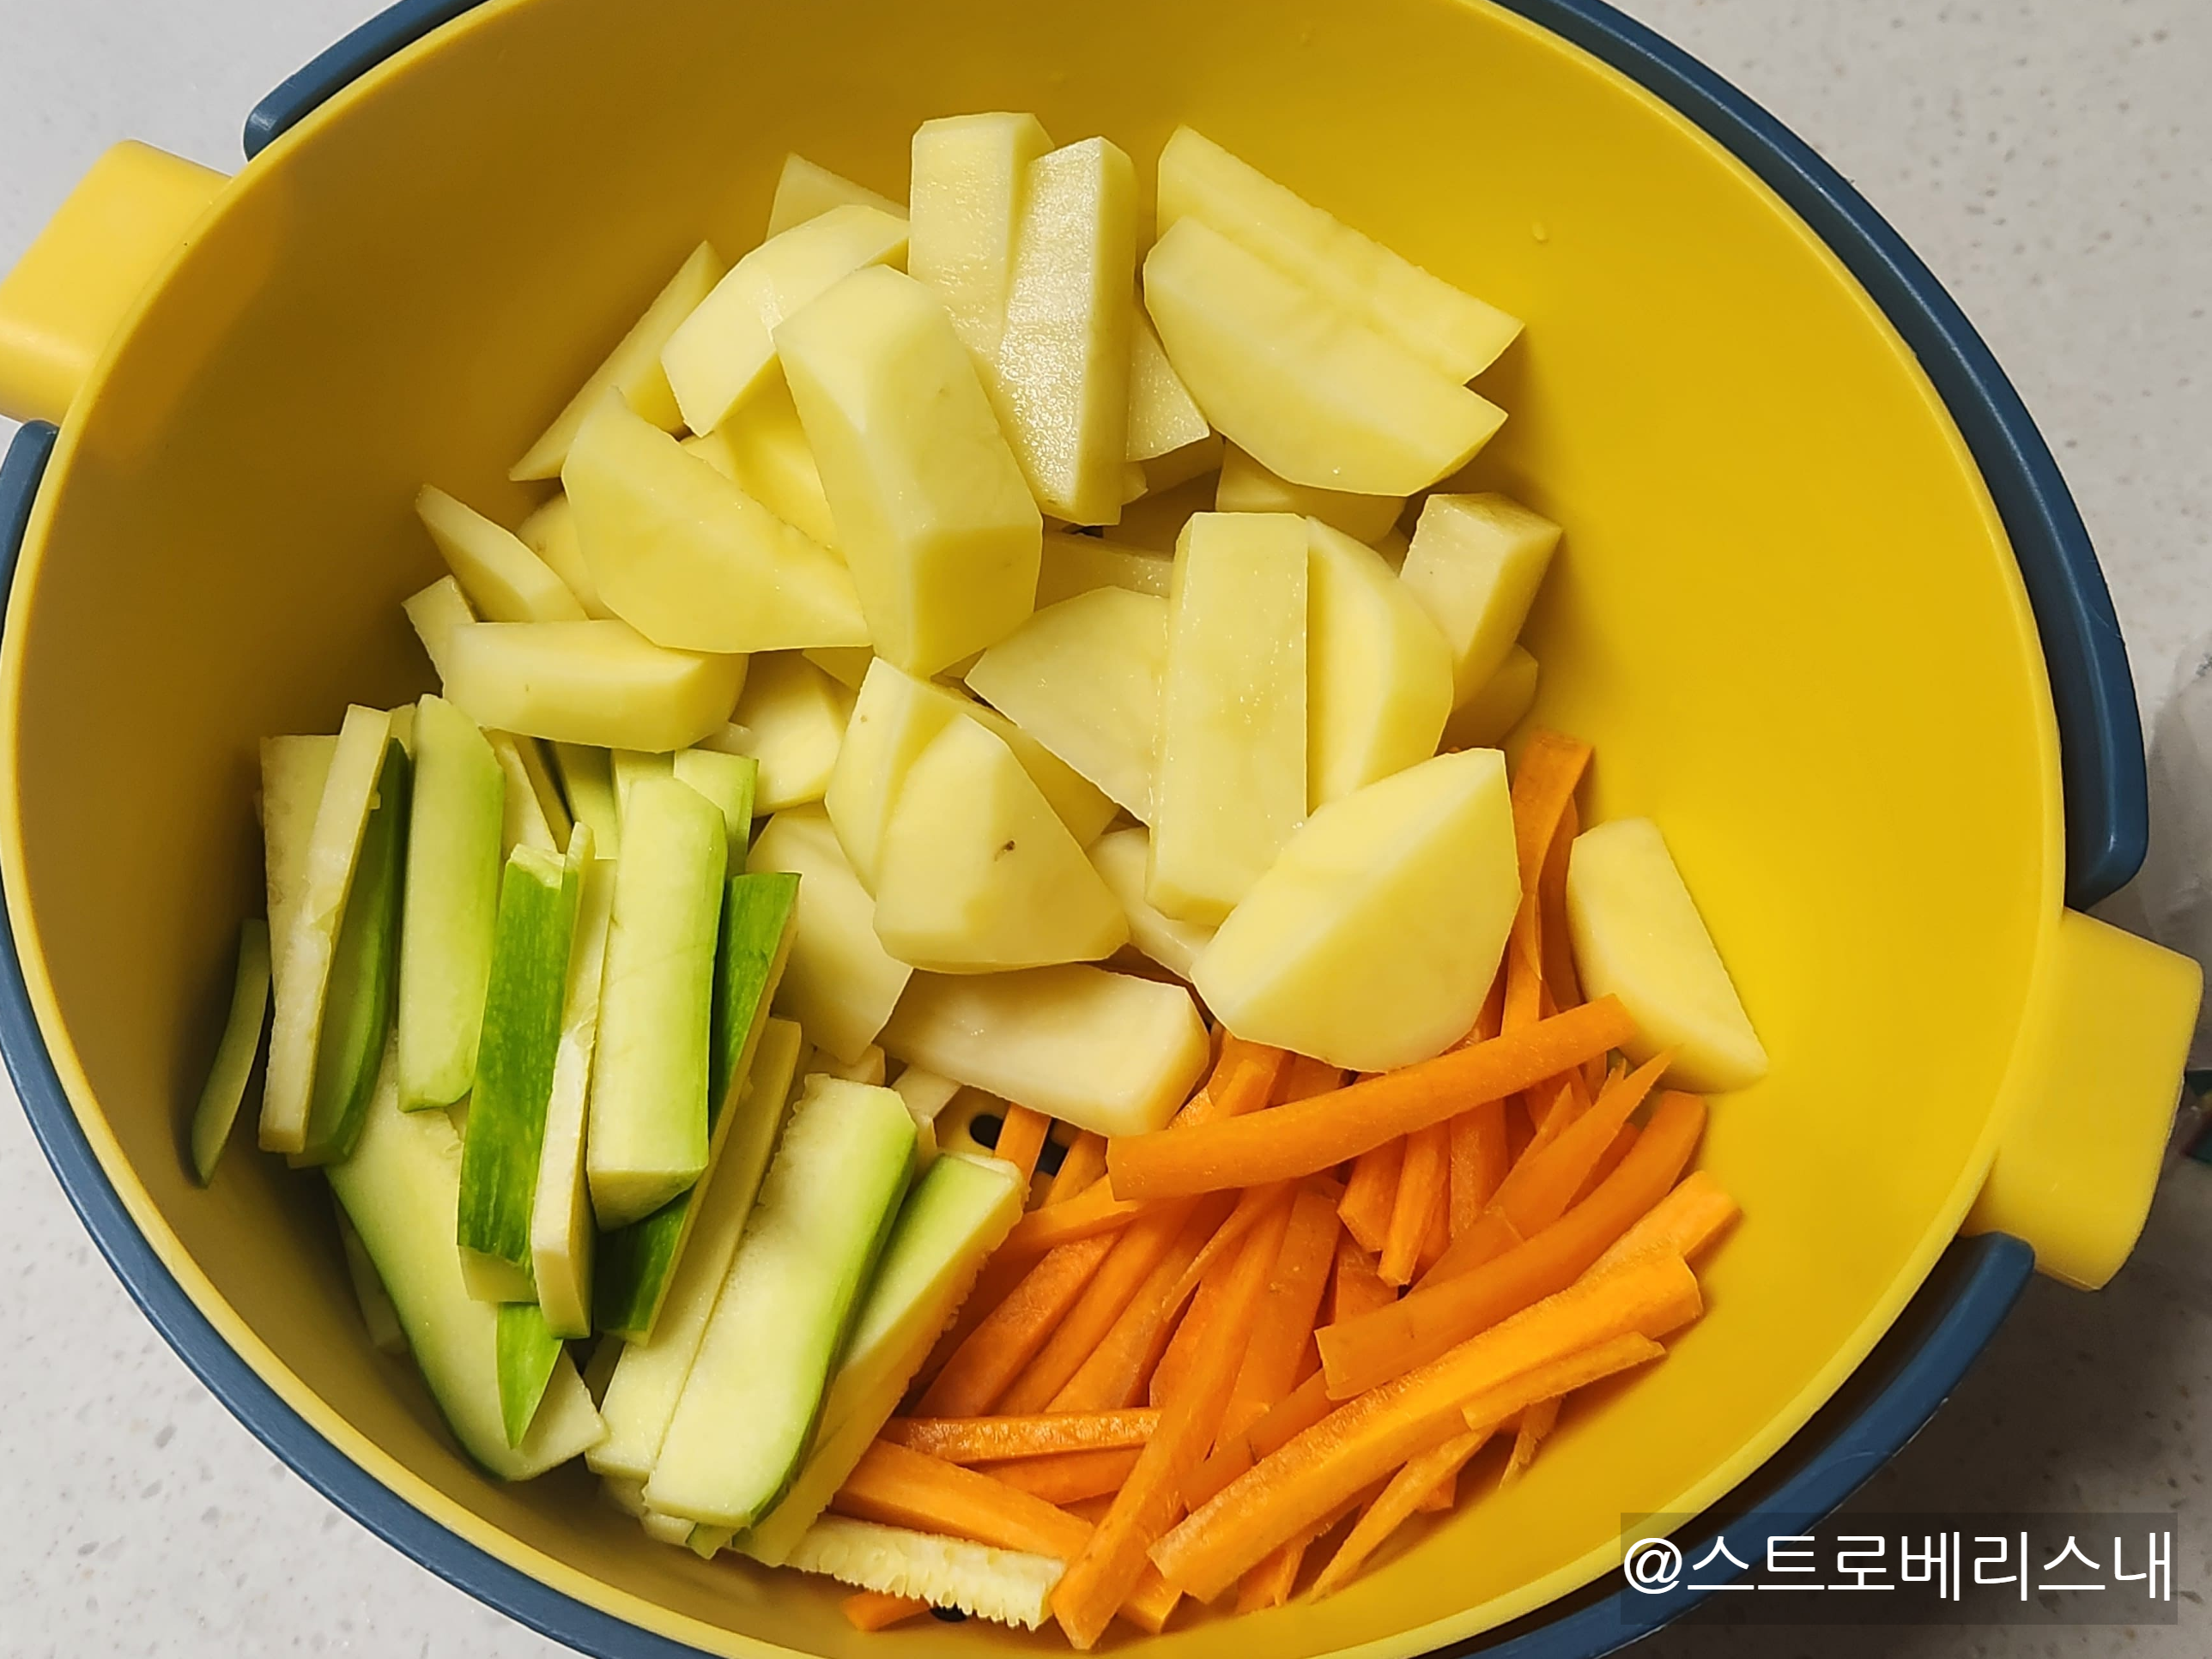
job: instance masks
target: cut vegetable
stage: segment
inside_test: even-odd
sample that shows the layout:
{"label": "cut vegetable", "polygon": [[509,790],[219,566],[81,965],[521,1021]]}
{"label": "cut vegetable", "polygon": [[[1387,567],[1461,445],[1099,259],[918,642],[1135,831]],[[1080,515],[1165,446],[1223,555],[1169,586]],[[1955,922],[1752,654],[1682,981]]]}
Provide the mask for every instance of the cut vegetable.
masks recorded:
{"label": "cut vegetable", "polygon": [[1379,555],[1344,532],[1310,520],[1307,658],[1308,675],[1308,787],[1310,805],[1317,808],[1434,756],[1453,702],[1450,658],[1436,628]]}
{"label": "cut vegetable", "polygon": [[1212,425],[1274,473],[1296,484],[1363,495],[1405,496],[1425,489],[1463,466],[1503,425],[1505,413],[1309,288],[1194,218],[1184,218],[1163,234],[1145,261],[1145,301],[1172,362]]}
{"label": "cut vegetable", "polygon": [[1169,139],[1159,161],[1158,231],[1163,236],[1183,217],[1196,217],[1382,331],[1452,382],[1464,382],[1492,363],[1520,333],[1519,320],[1448,284],[1317,208],[1193,130],[1182,126]]}
{"label": "cut vegetable", "polygon": [[258,1048],[270,996],[270,928],[260,918],[249,918],[241,927],[230,1008],[213,1063],[193,1115],[190,1135],[193,1169],[202,1186],[210,1182],[237,1118]]}
{"label": "cut vegetable", "polygon": [[[334,735],[274,736],[261,742],[258,813],[264,834],[266,908],[272,945],[291,933],[301,899],[316,817],[338,740]],[[282,978],[283,963],[272,955],[272,977]]]}
{"label": "cut vegetable", "polygon": [[565,494],[555,494],[526,516],[516,528],[515,535],[548,565],[574,595],[587,617],[605,618],[613,615],[600,598],[582,554],[574,526],[574,514]]}
{"label": "cut vegetable", "polygon": [[447,574],[404,601],[404,610],[441,684],[449,678],[451,643],[454,630],[463,624],[476,622],[478,617],[454,579]]}
{"label": "cut vegetable", "polygon": [[518,739],[510,732],[488,730],[483,733],[502,778],[500,852],[502,859],[520,846],[553,854],[562,851],[562,842],[545,813],[541,799],[532,787],[530,772],[524,760],[520,744],[536,739]]}
{"label": "cut vegetable", "polygon": [[788,1558],[788,1565],[884,1594],[906,1595],[1017,1627],[1036,1630],[1050,1616],[1049,1597],[1063,1571],[1063,1563],[1048,1557],[998,1549],[963,1540],[836,1516],[825,1516],[805,1533]]}
{"label": "cut vegetable", "polygon": [[893,200],[791,152],[785,158],[772,202],[766,234],[769,239],[842,205],[866,205],[895,216],[903,216],[905,210]]}
{"label": "cut vegetable", "polygon": [[1079,846],[1087,846],[1116,817],[1116,805],[1107,795],[1013,722],[988,705],[963,697],[963,712],[1006,745]]}
{"label": "cut vegetable", "polygon": [[1504,662],[1471,698],[1455,711],[1446,725],[1441,746],[1459,749],[1501,747],[1510,732],[1522,723],[1534,702],[1540,672],[1536,659],[1518,644],[1510,647]]}
{"label": "cut vegetable", "polygon": [[1041,509],[1056,518],[1076,524],[1110,524],[1120,517],[1127,445],[1135,240],[1136,179],[1128,155],[1108,140],[1094,137],[1036,158],[1027,168],[1006,294],[1004,328],[999,345],[995,392],[1012,445]]}
{"label": "cut vegetable", "polygon": [[722,814],[728,837],[729,868],[740,869],[749,846],[760,767],[758,762],[749,757],[733,756],[707,750],[679,750],[672,758],[672,775],[713,803]]}
{"label": "cut vegetable", "polygon": [[832,209],[769,239],[738,262],[668,340],[660,360],[686,423],[694,433],[712,433],[769,374],[778,356],[773,333],[781,324],[855,270],[904,258],[908,228],[905,218],[870,206],[850,204]]}
{"label": "cut vegetable", "polygon": [[1404,497],[1393,495],[1364,495],[1293,484],[1273,473],[1241,449],[1230,444],[1222,459],[1214,504],[1218,512],[1287,513],[1316,519],[1361,543],[1371,544],[1391,530],[1404,506]]}
{"label": "cut vegetable", "polygon": [[745,680],[746,658],[662,650],[619,620],[534,624],[467,623],[451,631],[444,676],[446,696],[481,726],[570,744],[661,751],[689,747],[725,724]]}
{"label": "cut vegetable", "polygon": [[931,289],[896,272],[877,267],[848,277],[778,330],[777,347],[837,526],[839,549],[849,563],[876,653],[917,676],[933,675],[1009,634],[1033,607],[1042,520],[966,351]]}
{"label": "cut vegetable", "polygon": [[578,909],[563,984],[561,1019],[530,1219],[532,1267],[537,1300],[550,1333],[563,1339],[591,1336],[595,1234],[586,1170],[585,1140],[590,1077],[596,1042],[606,944],[611,926],[615,869],[612,862],[597,857],[589,826],[581,827],[571,842],[568,855],[579,875]]}
{"label": "cut vegetable", "polygon": [[787,1495],[741,1541],[745,1553],[770,1565],[784,1562],[864,1455],[956,1309],[967,1296],[985,1257],[996,1248],[1021,1212],[1022,1188],[1011,1168],[1000,1160],[952,1155],[935,1160],[906,1197],[829,1389],[807,1462]]}
{"label": "cut vegetable", "polygon": [[[1157,333],[1141,305],[1133,303],[1126,455],[1127,460],[1151,464],[1175,456],[1194,458],[1212,434],[1205,417],[1170,364]],[[1154,476],[1154,468],[1146,467],[1147,489],[1158,489],[1182,480]]]}
{"label": "cut vegetable", "polygon": [[837,544],[835,521],[822,489],[819,472],[787,385],[780,376],[771,378],[737,409],[713,434],[688,441],[684,447],[708,462],[783,522],[823,547],[834,550]]}
{"label": "cut vegetable", "polygon": [[1088,1524],[1043,1501],[975,1470],[959,1467],[879,1439],[868,1448],[832,1502],[836,1512],[883,1524],[910,1526],[989,1545],[1068,1559],[1079,1553],[1091,1534]]}
{"label": "cut vegetable", "polygon": [[[817,1418],[823,1389],[908,1181],[915,1133],[903,1103],[890,1091],[820,1079],[795,1108],[708,1326],[645,1494],[651,1507],[712,1526],[744,1528],[774,1508],[798,1472]],[[763,1330],[778,1333],[774,1344],[759,1340]]]}
{"label": "cut vegetable", "polygon": [[1432,1056],[1464,1035],[1497,969],[1522,895],[1514,858],[1512,816],[1503,759],[1494,750],[1437,757],[1334,802],[1316,813],[1219,931],[1194,967],[1194,981],[1215,1012],[1239,1034],[1352,1069],[1379,1073]]}
{"label": "cut vegetable", "polygon": [[[700,1185],[712,1187],[734,1135],[741,1149],[732,1178],[757,1190],[772,1140],[757,1121],[762,1112],[775,1116],[781,1103],[763,1101],[757,1110],[742,1106],[732,1092],[752,1076],[754,1054],[794,937],[799,882],[789,874],[739,874],[730,878],[725,889],[715,969],[708,1101],[707,1166]],[[702,1206],[702,1194],[695,1187],[629,1226],[610,1231],[604,1238],[604,1267],[596,1314],[599,1327],[632,1340],[649,1338]]]}
{"label": "cut vegetable", "polygon": [[491,746],[468,716],[440,697],[425,696],[416,708],[414,769],[398,968],[398,1050],[402,1107],[410,1110],[457,1102],[473,1086],[502,864],[501,830],[506,782]]}
{"label": "cut vegetable", "polygon": [[941,732],[966,713],[962,699],[938,684],[915,678],[879,659],[872,662],[863,680],[824,796],[824,805],[841,845],[863,884],[872,890],[878,885],[883,841],[896,802],[915,762]]}
{"label": "cut vegetable", "polygon": [[501,1304],[498,1310],[495,1341],[501,1422],[509,1447],[520,1446],[542,1402],[563,1349],[537,1304],[524,1302]]}
{"label": "cut vegetable", "polygon": [[1044,534],[1036,604],[1039,611],[1078,595],[1105,587],[1166,599],[1171,587],[1172,558],[1147,550],[1124,545],[1097,537],[1054,530]]}
{"label": "cut vegetable", "polygon": [[1121,909],[1007,746],[971,719],[955,719],[915,758],[884,828],[873,927],[886,950],[898,959],[940,972],[982,972],[1104,957],[1127,940]]}
{"label": "cut vegetable", "polygon": [[1006,640],[987,650],[966,677],[971,690],[1141,822],[1152,817],[1157,735],[1167,649],[1169,601],[1105,586],[1039,611]]}
{"label": "cut vegetable", "polygon": [[465,1133],[458,1239],[473,1283],[492,1301],[532,1301],[532,1213],[558,1048],[580,887],[580,863],[531,848],[517,848],[508,860],[502,883],[477,1073]]}
{"label": "cut vegetable", "polygon": [[356,1303],[372,1344],[379,1352],[396,1355],[406,1353],[407,1340],[396,1310],[384,1287],[374,1264],[342,1206],[334,1207],[334,1216]]}
{"label": "cut vegetable", "polygon": [[857,1059],[884,1028],[913,970],[887,954],[873,931],[873,902],[852,871],[825,812],[811,805],[778,812],[760,833],[748,858],[749,870],[793,872],[804,881],[798,932],[777,999],[778,1008],[801,1024],[811,1040],[847,1063]]}
{"label": "cut vegetable", "polygon": [[668,777],[637,783],[630,796],[614,898],[589,1110],[587,1167],[592,1206],[603,1231],[639,1220],[693,1185],[708,1165],[710,1025],[717,933],[729,843],[721,813],[699,793]]}
{"label": "cut vegetable", "polygon": [[833,775],[854,702],[847,690],[801,655],[778,653],[754,661],[732,719],[746,732],[743,750],[759,763],[756,805],[767,813],[823,799]]}
{"label": "cut vegetable", "polygon": [[1305,520],[1287,515],[1200,514],[1191,518],[1178,544],[1162,695],[1147,895],[1153,905],[1177,919],[1218,925],[1267,870],[1306,814],[1308,535]]}
{"label": "cut vegetable", "polygon": [[620,1350],[602,1401],[608,1437],[586,1456],[594,1470],[642,1482],[653,1470],[787,1112],[803,1037],[793,1022],[771,1018],[765,1024],[714,1178],[701,1191],[693,1234],[678,1261],[650,1336],[605,1338]]}
{"label": "cut vegetable", "polygon": [[1103,835],[1087,849],[1092,864],[1124,909],[1132,943],[1139,951],[1187,981],[1191,978],[1195,962],[1214,935],[1214,928],[1171,918],[1152,905],[1146,895],[1150,835],[1139,826]]}
{"label": "cut vegetable", "polygon": [[1211,1047],[1195,1006],[1184,988],[1080,965],[1065,965],[995,975],[916,975],[881,1036],[885,1050],[896,1057],[1111,1138],[1162,1126],[1188,1095],[1206,1066]]}
{"label": "cut vegetable", "polygon": [[550,746],[563,791],[576,823],[589,825],[598,856],[611,859],[618,855],[620,844],[619,810],[613,781],[610,751],[603,748],[556,742]]}
{"label": "cut vegetable", "polygon": [[296,1154],[304,1149],[332,956],[355,866],[384,760],[391,725],[389,714],[357,706],[348,708],[295,882],[283,884],[297,895],[284,905],[281,932],[272,927],[271,948],[275,1004],[259,1137],[264,1150]]}
{"label": "cut vegetable", "polygon": [[411,766],[406,750],[394,738],[387,740],[374,802],[364,829],[329,970],[323,1029],[318,1038],[314,1081],[302,1149],[293,1157],[295,1164],[322,1164],[347,1155],[360,1131],[389,1035],[398,941]]}
{"label": "cut vegetable", "polygon": [[396,1066],[387,1060],[357,1145],[349,1158],[328,1168],[328,1178],[392,1299],[411,1352],[434,1401],[465,1452],[489,1473],[504,1480],[527,1480],[585,1452],[605,1431],[581,1381],[565,1356],[556,1358],[544,1398],[520,1446],[510,1448],[504,1431],[498,1375],[497,1310],[471,1295],[454,1245],[462,1157],[460,1140],[444,1112],[403,1113],[398,1107]]}
{"label": "cut vegetable", "polygon": [[1401,572],[1403,583],[1435,623],[1452,654],[1455,704],[1466,704],[1475,697],[1501,669],[1523,625],[1561,534],[1559,526],[1498,494],[1438,495],[1430,496],[1424,505]]}
{"label": "cut vegetable", "polygon": [[911,154],[912,228],[907,270],[937,295],[981,374],[995,374],[1028,169],[1053,147],[1050,138],[1033,115],[999,112],[936,118],[923,123],[915,133]]}
{"label": "cut vegetable", "polygon": [[419,491],[415,508],[477,615],[491,621],[510,623],[581,621],[585,613],[573,594],[549,567],[515,536],[434,486]]}
{"label": "cut vegetable", "polygon": [[1090,1449],[1141,1447],[1158,1425],[1158,1412],[1141,1409],[1119,1412],[957,1419],[896,1418],[883,1426],[882,1437],[890,1442],[951,1463],[968,1464]]}
{"label": "cut vegetable", "polygon": [[1638,1028],[1623,1049],[1640,1062],[1668,1048],[1674,1054],[1667,1078],[1682,1086],[1718,1092],[1747,1087],[1765,1075],[1768,1060],[1707,929],[1656,825],[1645,817],[1605,823],[1576,838],[1567,877],[1567,906],[1577,963],[1585,988],[1593,996],[1616,995],[1628,1009]]}
{"label": "cut vegetable", "polygon": [[619,393],[629,409],[665,432],[679,429],[684,420],[659,361],[668,339],[721,279],[727,267],[709,245],[702,242],[690,254],[633,327],[586,381],[528,452],[510,470],[509,477],[522,482],[557,477],[574,436],[591,410],[611,391]]}

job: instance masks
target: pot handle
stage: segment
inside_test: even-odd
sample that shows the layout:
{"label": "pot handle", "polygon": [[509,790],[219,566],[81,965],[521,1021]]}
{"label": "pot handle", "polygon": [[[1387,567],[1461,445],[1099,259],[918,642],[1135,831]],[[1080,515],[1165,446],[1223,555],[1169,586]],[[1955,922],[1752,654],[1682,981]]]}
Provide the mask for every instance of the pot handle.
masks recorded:
{"label": "pot handle", "polygon": [[226,175],[142,143],[126,141],[111,148],[95,161],[11,271],[0,279],[0,413],[19,420],[60,422],[96,361],[137,298],[225,184]]}
{"label": "pot handle", "polygon": [[2037,971],[2022,1036],[2002,1090],[2004,1116],[1992,1165],[1963,1231],[2013,1233],[2033,1247],[2038,1271],[2086,1290],[2103,1286],[2126,1258],[2142,1230],[2171,1134],[2184,1062],[2195,1030],[2203,975],[2197,962],[2074,910],[2066,910]]}

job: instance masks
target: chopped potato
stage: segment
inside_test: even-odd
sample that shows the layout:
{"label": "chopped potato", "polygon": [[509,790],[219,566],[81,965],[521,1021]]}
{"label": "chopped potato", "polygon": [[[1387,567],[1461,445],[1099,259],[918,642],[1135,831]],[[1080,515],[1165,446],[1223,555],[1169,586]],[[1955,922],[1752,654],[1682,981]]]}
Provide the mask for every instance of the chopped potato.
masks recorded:
{"label": "chopped potato", "polygon": [[905,217],[905,209],[894,200],[793,153],[787,153],[773,198],[765,237],[771,239],[795,226],[817,218],[837,206],[866,205],[895,216]]}
{"label": "chopped potato", "polygon": [[755,801],[757,810],[769,812],[822,799],[834,772],[854,702],[847,690],[797,653],[779,652],[754,658],[744,691],[730,719],[750,734],[743,750],[761,763]]}
{"label": "chopped potato", "polygon": [[477,613],[490,621],[515,623],[582,620],[586,613],[575,598],[550,567],[520,538],[437,488],[426,486],[416,495],[416,511]]}
{"label": "chopped potato", "polygon": [[1560,537],[1559,526],[1501,495],[1432,495],[1425,504],[1401,570],[1401,580],[1435,621],[1453,653],[1456,702],[1467,702],[1496,674],[1520,632]]}
{"label": "chopped potato", "polygon": [[[1155,462],[1177,453],[1191,454],[1212,435],[1206,418],[1176,372],[1141,303],[1133,303],[1126,455],[1128,460],[1142,463]],[[1167,487],[1148,467],[1146,475],[1149,489]],[[1188,477],[1209,468],[1199,467],[1182,475]]]}
{"label": "chopped potato", "polygon": [[686,445],[785,522],[828,549],[838,546],[835,521],[822,489],[819,472],[786,383],[781,375],[771,375],[711,434],[690,440]]}
{"label": "chopped potato", "polygon": [[467,623],[451,629],[443,673],[447,696],[481,726],[596,747],[664,750],[689,747],[724,725],[746,680],[747,657],[664,650],[619,620],[590,620],[539,623]]}
{"label": "chopped potato", "polygon": [[1109,586],[1166,598],[1172,573],[1172,555],[1131,547],[1104,538],[1057,531],[1045,532],[1036,605],[1039,611],[1083,592]]}
{"label": "chopped potato", "polygon": [[1214,506],[1221,512],[1287,512],[1319,520],[1360,542],[1371,544],[1392,528],[1404,506],[1404,497],[1365,495],[1292,484],[1273,474],[1235,445],[1227,445],[1223,454]]}
{"label": "chopped potato", "polygon": [[995,376],[1024,187],[1030,163],[1053,149],[1051,139],[1034,115],[996,112],[935,118],[918,127],[911,146],[911,233],[908,271],[939,297],[959,338],[986,379]]}
{"label": "chopped potato", "polygon": [[1310,519],[1307,649],[1309,801],[1316,808],[1433,756],[1452,706],[1451,659],[1439,632],[1381,556],[1348,535]]}
{"label": "chopped potato", "polygon": [[1517,643],[1510,648],[1505,659],[1476,694],[1456,708],[1446,724],[1443,745],[1456,749],[1501,747],[1508,735],[1522,721],[1534,704],[1539,682],[1538,660]]}

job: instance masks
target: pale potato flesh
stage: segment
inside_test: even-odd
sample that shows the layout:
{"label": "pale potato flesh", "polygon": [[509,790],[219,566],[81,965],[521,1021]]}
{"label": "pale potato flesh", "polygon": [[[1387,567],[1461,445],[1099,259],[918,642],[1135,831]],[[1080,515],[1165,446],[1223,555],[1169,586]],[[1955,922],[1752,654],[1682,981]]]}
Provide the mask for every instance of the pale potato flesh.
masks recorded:
{"label": "pale potato flesh", "polygon": [[621,621],[592,621],[546,623],[470,623],[451,629],[445,677],[446,696],[482,726],[590,746],[665,750],[690,746],[726,724],[744,683],[747,658],[663,650]]}
{"label": "pale potato flesh", "polygon": [[1186,981],[1190,979],[1196,959],[1216,932],[1212,927],[1170,918],[1152,906],[1145,895],[1150,834],[1139,826],[1109,832],[1094,842],[1087,850],[1091,861],[1123,908],[1133,946],[1140,953]]}
{"label": "pale potato flesh", "polygon": [[1494,750],[1437,757],[1317,810],[1224,925],[1194,964],[1194,982],[1216,1015],[1237,1035],[1365,1073],[1394,1069],[1439,1054],[1467,1032],[1497,970],[1521,896],[1510,793],[1503,756]]}
{"label": "pale potato flesh", "polygon": [[435,487],[426,486],[417,493],[416,511],[477,614],[495,622],[553,622],[583,619],[585,613],[578,601],[545,562],[514,535]]}
{"label": "pale potato flesh", "polygon": [[1605,822],[1576,837],[1570,856],[1566,890],[1569,925],[1583,988],[1589,996],[1617,995],[1638,1027],[1624,1050],[1640,1062],[1672,1048],[1666,1079],[1682,1088],[1716,1093],[1748,1087],[1766,1074],[1768,1060],[1722,958],[1657,826],[1647,817]]}
{"label": "pale potato flesh", "polygon": [[835,770],[854,703],[852,695],[816,665],[796,653],[779,653],[755,658],[732,720],[748,733],[738,750],[759,762],[756,809],[765,813],[822,799]]}
{"label": "pale potato flesh", "polygon": [[855,875],[872,893],[875,889],[884,835],[898,794],[915,760],[945,727],[963,716],[962,699],[938,684],[915,678],[879,658],[871,664],[861,684],[823,800],[828,815]]}
{"label": "pale potato flesh", "polygon": [[1443,745],[1456,749],[1504,747],[1506,738],[1527,716],[1535,700],[1540,674],[1538,661],[1517,643],[1510,649],[1504,662],[1474,696],[1455,710],[1445,726]]}
{"label": "pale potato flesh", "polygon": [[[1149,462],[1201,443],[1211,433],[1206,418],[1174,369],[1141,303],[1133,303],[1125,458],[1133,462]],[[1149,488],[1163,487],[1147,473]]]}
{"label": "pale potato flesh", "polygon": [[538,555],[569,589],[587,617],[607,618],[615,615],[599,598],[577,538],[573,512],[565,494],[555,494],[528,514],[515,529],[516,537]]}
{"label": "pale potato flesh", "polygon": [[748,871],[789,871],[802,878],[797,932],[773,1005],[776,1012],[799,1023],[809,1041],[846,1063],[856,1062],[883,1030],[914,970],[886,953],[872,927],[873,900],[851,869],[826,814],[818,805],[788,809],[773,816],[755,841],[747,860]]}
{"label": "pale potato flesh", "polygon": [[908,271],[938,294],[963,344],[986,377],[995,374],[1024,191],[1030,163],[1053,149],[1051,138],[1034,116],[1013,112],[933,118],[918,127],[911,145],[911,222]]}
{"label": "pale potato flesh", "polygon": [[1425,504],[1403,563],[1401,578],[1435,622],[1453,653],[1456,704],[1473,698],[1501,667],[1525,622],[1561,534],[1559,526],[1500,494],[1431,495]]}
{"label": "pale potato flesh", "polygon": [[787,153],[779,175],[765,234],[769,240],[796,226],[818,217],[837,206],[866,205],[893,216],[904,217],[906,209],[889,198],[794,153]]}
{"label": "pale potato flesh", "polygon": [[823,491],[819,473],[785,380],[772,375],[713,434],[689,440],[684,445],[785,522],[827,549],[836,548],[836,524]]}
{"label": "pale potato flesh", "polygon": [[460,626],[480,619],[455,580],[449,574],[408,598],[403,607],[441,684],[447,678],[453,632]]}
{"label": "pale potato flesh", "polygon": [[1068,599],[1105,586],[1165,599],[1170,592],[1173,568],[1170,556],[1094,536],[1052,530],[1044,534],[1036,604],[1039,611]]}
{"label": "pale potato flesh", "polygon": [[1440,634],[1380,554],[1316,519],[1310,519],[1307,661],[1308,673],[1308,787],[1310,805],[1316,808],[1434,755],[1452,704],[1451,658]]}
{"label": "pale potato flesh", "polygon": [[1221,512],[1284,512],[1315,518],[1362,543],[1371,544],[1391,530],[1404,506],[1403,496],[1364,495],[1293,484],[1270,471],[1243,450],[1229,444],[1223,453],[1214,506]]}

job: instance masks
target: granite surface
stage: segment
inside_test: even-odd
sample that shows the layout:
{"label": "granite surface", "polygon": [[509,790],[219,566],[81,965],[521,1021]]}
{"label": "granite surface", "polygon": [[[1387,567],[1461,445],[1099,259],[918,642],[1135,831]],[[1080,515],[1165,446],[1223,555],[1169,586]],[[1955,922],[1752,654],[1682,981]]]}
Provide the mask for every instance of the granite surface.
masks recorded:
{"label": "granite surface", "polygon": [[[1636,0],[1627,8],[1729,76],[1824,151],[1896,224],[1979,325],[2050,437],[2100,545],[2148,714],[2156,712],[2183,645],[2211,627],[2212,433],[2212,210],[2204,185],[2212,140],[2212,12],[2201,0],[1989,0],[1980,4],[1827,3],[1827,0]],[[138,1314],[86,1239],[11,1103],[0,1114],[0,1654],[21,1656],[342,1654],[513,1659],[562,1650],[445,1586],[354,1526],[275,1461],[195,1382]],[[1867,1508],[2175,1510],[2181,1622],[2161,1629],[1673,1630],[1638,1650],[1650,1655],[2185,1656],[2212,1650],[2202,1596],[2212,1574],[2204,1482],[2212,1430],[2212,1170],[2185,1164],[2169,1176],[2139,1253],[2109,1291],[2087,1297],[2039,1280],[1951,1404],[1859,1500]],[[236,165],[238,123],[259,94],[372,9],[367,0],[0,0],[0,269],[13,260],[83,167],[113,138],[133,135],[222,167]]]}

